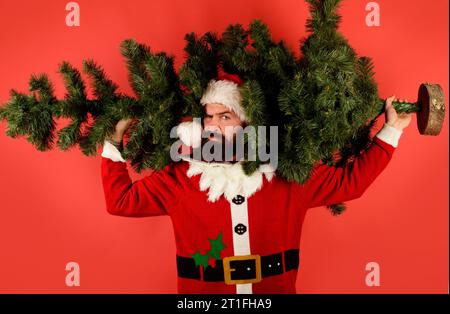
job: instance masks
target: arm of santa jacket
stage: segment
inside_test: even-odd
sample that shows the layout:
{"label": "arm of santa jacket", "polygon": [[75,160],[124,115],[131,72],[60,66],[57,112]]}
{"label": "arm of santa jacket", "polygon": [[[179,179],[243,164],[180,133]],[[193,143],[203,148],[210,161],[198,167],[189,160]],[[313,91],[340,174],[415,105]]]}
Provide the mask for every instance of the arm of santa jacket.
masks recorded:
{"label": "arm of santa jacket", "polygon": [[117,148],[109,142],[105,141],[103,148],[101,164],[101,171],[102,181],[107,210],[110,214],[115,215],[133,217],[140,217],[166,215],[170,214],[177,201],[179,185],[174,174],[174,163],[170,164],[163,169],[153,172],[148,176],[134,182],[132,182],[128,172],[126,162]]}
{"label": "arm of santa jacket", "polygon": [[361,197],[366,190],[376,178],[385,168],[391,159],[396,148],[402,132],[384,123],[383,128],[377,133],[368,149],[358,156],[351,162],[342,167],[338,167],[320,164],[313,168],[313,172],[309,180],[305,184],[297,186],[301,190],[302,200],[307,208],[329,205],[347,201]]}

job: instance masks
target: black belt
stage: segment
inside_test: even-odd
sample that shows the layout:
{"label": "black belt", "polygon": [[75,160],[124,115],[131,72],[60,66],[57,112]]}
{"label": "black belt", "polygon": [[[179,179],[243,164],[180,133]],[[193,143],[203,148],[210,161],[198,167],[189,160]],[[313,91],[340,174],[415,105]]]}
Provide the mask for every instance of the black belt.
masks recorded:
{"label": "black belt", "polygon": [[[259,282],[262,278],[281,274],[288,271],[298,269],[299,263],[299,249],[292,249],[286,251],[266,256],[252,255],[226,257],[220,260],[215,260],[215,267],[209,266],[203,269],[203,278],[201,278],[200,266],[196,266],[193,258],[182,257],[177,255],[177,266],[178,276],[184,278],[195,279],[207,281],[224,281],[228,284],[233,284]],[[283,259],[283,252],[284,254],[284,262]]]}

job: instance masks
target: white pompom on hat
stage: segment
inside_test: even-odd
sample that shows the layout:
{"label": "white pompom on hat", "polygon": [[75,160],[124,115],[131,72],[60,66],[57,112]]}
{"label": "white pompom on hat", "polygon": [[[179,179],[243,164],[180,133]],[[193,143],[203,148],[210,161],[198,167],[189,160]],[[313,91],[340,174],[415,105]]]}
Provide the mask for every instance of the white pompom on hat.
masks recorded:
{"label": "white pompom on hat", "polygon": [[202,125],[197,119],[192,121],[185,121],[180,123],[177,127],[176,131],[178,136],[184,145],[196,148],[201,146]]}

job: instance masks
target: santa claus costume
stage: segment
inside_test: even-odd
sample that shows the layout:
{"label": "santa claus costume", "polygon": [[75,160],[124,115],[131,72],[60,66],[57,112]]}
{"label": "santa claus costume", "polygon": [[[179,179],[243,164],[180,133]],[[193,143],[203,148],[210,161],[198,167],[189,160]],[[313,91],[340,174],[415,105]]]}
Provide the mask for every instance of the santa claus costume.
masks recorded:
{"label": "santa claus costume", "polygon": [[[173,224],[177,251],[178,293],[223,293],[227,294],[296,293],[296,281],[300,255],[299,248],[302,227],[307,210],[314,207],[334,204],[359,198],[391,160],[402,132],[384,123],[383,128],[377,133],[368,149],[344,167],[334,167],[320,163],[315,166],[309,180],[302,185],[277,176],[275,169],[267,165],[261,166],[258,171],[249,176],[244,173],[241,163],[206,162],[185,158],[134,182],[130,178],[126,163],[118,149],[108,141],[104,143],[101,164],[101,172],[107,211],[114,215],[134,217],[169,215]],[[201,101],[203,105],[210,103],[220,103],[232,110],[245,122],[245,112],[241,106],[238,83],[235,78],[223,77],[211,81]],[[191,122],[182,122],[178,134],[186,145],[197,146],[202,127]]]}

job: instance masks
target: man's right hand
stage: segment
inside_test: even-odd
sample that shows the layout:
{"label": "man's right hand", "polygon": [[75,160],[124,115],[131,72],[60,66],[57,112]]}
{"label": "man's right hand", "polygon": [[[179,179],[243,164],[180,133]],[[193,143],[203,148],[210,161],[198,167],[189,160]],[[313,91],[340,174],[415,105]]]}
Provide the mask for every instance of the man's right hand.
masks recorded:
{"label": "man's right hand", "polygon": [[123,119],[118,122],[115,127],[115,132],[109,138],[116,142],[121,142],[123,137],[123,136],[130,125],[132,123],[133,119],[129,118],[130,119]]}

